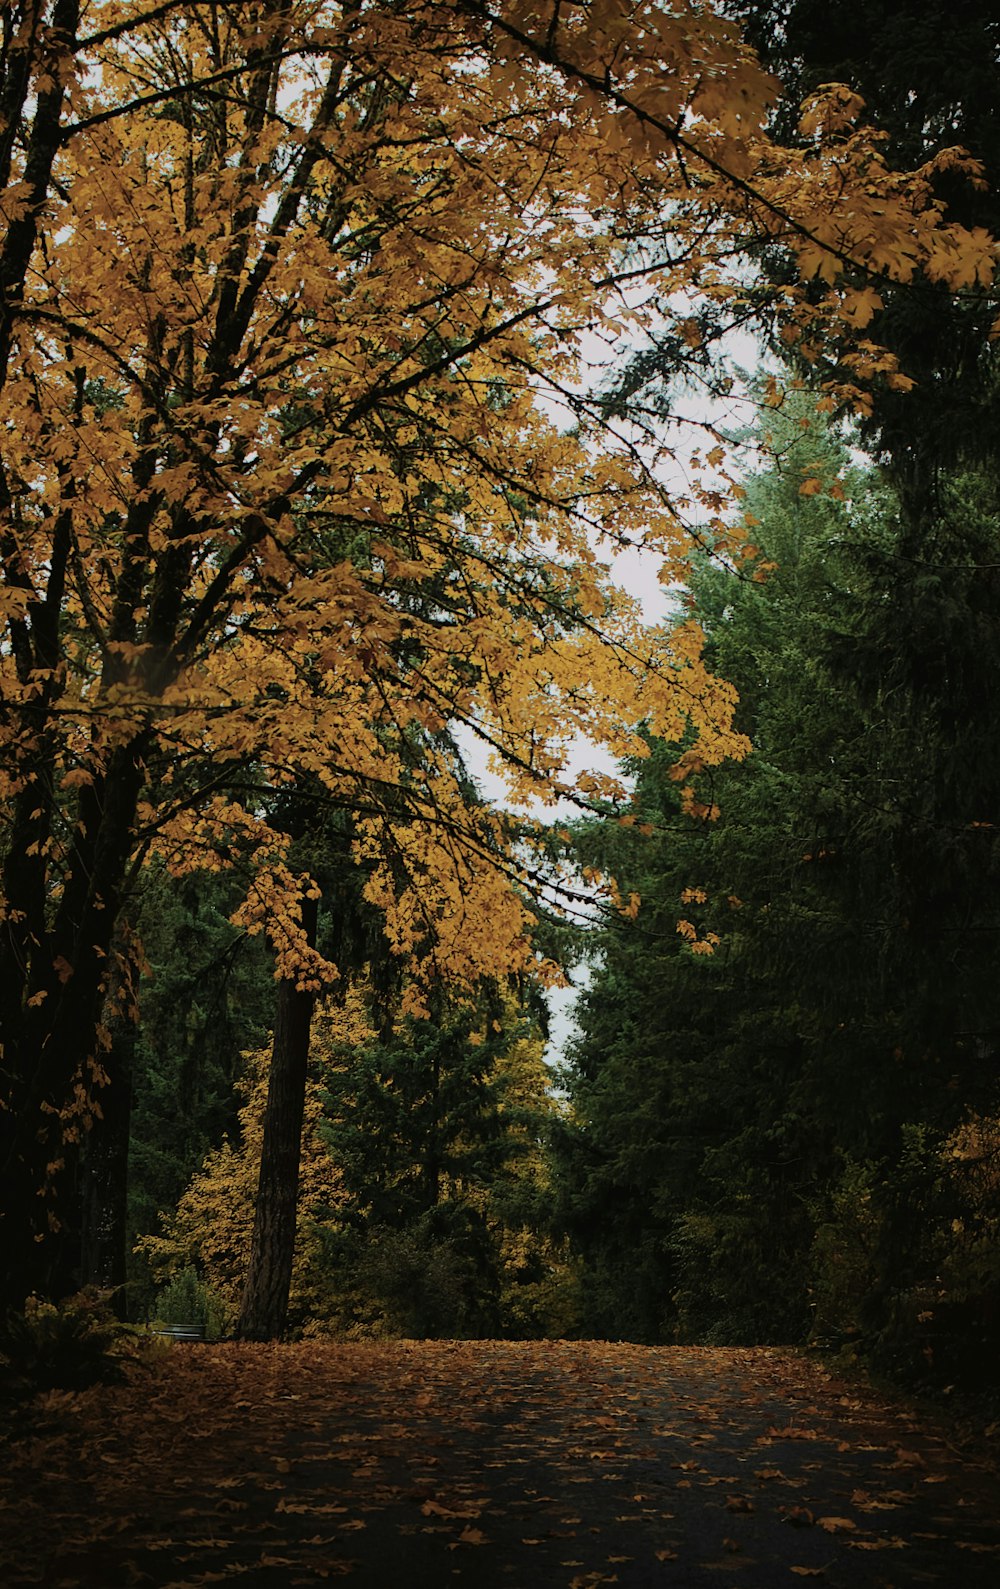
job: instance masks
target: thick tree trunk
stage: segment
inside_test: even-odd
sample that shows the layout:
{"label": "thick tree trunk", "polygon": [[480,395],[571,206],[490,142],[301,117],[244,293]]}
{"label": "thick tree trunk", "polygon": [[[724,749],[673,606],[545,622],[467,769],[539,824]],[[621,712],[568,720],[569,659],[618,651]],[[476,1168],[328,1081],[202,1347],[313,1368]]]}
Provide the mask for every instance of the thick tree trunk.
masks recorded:
{"label": "thick tree trunk", "polygon": [[[0,1033],[3,1042],[0,1087],[0,1297],[17,1308],[30,1293],[55,1297],[77,1290],[81,1282],[80,1160],[94,1101],[103,1110],[115,1107],[112,1088],[101,1084],[107,1061],[99,1036],[107,995],[106,978],[128,865],[137,799],[143,782],[142,755],[146,744],[142,738],[113,752],[107,775],[88,791],[56,921],[49,932],[38,910],[24,912],[30,925],[38,924],[30,944],[16,936],[22,925],[5,923],[0,941]],[[31,881],[21,890],[17,854],[8,857],[5,879],[7,900],[34,902],[37,892]]]}
{"label": "thick tree trunk", "polygon": [[133,1089],[133,1067],[136,1033],[132,1021],[124,1017],[113,1030],[112,1046],[104,1064],[110,1082],[100,1095],[101,1117],[96,1119],[85,1141],[81,1166],[81,1283],[114,1293],[111,1302],[120,1318],[127,1318],[126,1279],[128,1158]]}
{"label": "thick tree trunk", "polygon": [[[250,1261],[236,1333],[243,1340],[271,1340],[281,1337],[285,1327],[295,1244],[302,1127],[309,1043],[314,994],[298,991],[293,980],[283,978],[278,987],[278,998]],[[317,902],[303,899],[302,918],[311,945],[315,942]]]}

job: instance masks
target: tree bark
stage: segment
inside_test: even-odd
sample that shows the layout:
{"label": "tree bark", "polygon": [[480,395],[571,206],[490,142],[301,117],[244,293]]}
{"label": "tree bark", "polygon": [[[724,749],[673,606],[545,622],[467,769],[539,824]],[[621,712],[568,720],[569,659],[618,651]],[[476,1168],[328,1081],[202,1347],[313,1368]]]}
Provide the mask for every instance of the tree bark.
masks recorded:
{"label": "tree bark", "polygon": [[[276,1017],[250,1259],[236,1332],[240,1339],[262,1341],[280,1338],[285,1329],[295,1244],[302,1129],[310,1032],[315,995],[299,991],[291,978],[279,981]],[[315,943],[317,908],[315,900],[302,899],[302,917],[310,945]]]}
{"label": "tree bark", "polygon": [[[138,797],[143,784],[144,736],[114,751],[106,775],[83,795],[81,820],[70,857],[62,901],[50,931],[35,908],[24,912],[35,932],[27,947],[15,939],[21,924],[5,923],[0,939],[0,1035],[3,1041],[0,1090],[5,1107],[0,1108],[0,1297],[17,1308],[30,1293],[56,1298],[78,1289],[81,1282],[80,1157],[90,1112],[89,1097],[108,1108],[112,1089],[94,1084],[93,1070],[106,1068],[98,1039],[115,926],[121,912]],[[38,890],[22,889],[16,854],[8,858],[4,883],[8,901],[33,903]]]}
{"label": "tree bark", "polygon": [[81,1167],[81,1253],[80,1276],[83,1286],[93,1286],[112,1293],[111,1303],[120,1318],[127,1318],[126,1278],[127,1256],[128,1163],[136,1029],[130,1018],[123,1018],[113,1027],[112,1046],[104,1064],[109,1079],[99,1098],[101,1112],[85,1138]]}

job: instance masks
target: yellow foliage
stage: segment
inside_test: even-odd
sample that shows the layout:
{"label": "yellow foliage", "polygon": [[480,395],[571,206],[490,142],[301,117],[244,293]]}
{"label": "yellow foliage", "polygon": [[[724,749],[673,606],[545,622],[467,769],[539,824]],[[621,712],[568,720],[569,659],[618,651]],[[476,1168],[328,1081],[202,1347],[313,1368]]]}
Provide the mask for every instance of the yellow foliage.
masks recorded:
{"label": "yellow foliage", "polygon": [[[946,219],[931,184],[938,169],[977,170],[959,150],[897,174],[848,91],[827,86],[805,113],[805,147],[777,147],[768,131],[776,85],[715,5],[598,0],[572,7],[531,0],[421,0],[407,7],[322,0],[165,6],[90,0],[72,37],[25,21],[23,95],[10,77],[12,136],[0,167],[5,309],[0,325],[0,620],[0,787],[24,861],[0,907],[14,931],[8,968],[31,990],[29,1071],[59,1018],[54,961],[62,943],[82,943],[74,987],[97,986],[134,856],[152,843],[179,869],[249,861],[255,877],[238,920],[273,937],[278,973],[316,990],[338,974],[306,945],[296,908],[302,887],[256,793],[309,786],[359,817],[356,856],[420,1008],[422,978],[471,987],[482,974],[554,972],[531,949],[531,886],[512,826],[499,812],[472,805],[451,731],[478,737],[518,801],[619,798],[621,782],[571,765],[580,735],[614,757],[644,753],[638,729],[690,744],[703,767],[746,754],[731,689],[708,671],[697,626],[652,633],[614,578],[608,548],[645,546],[667,584],[682,575],[697,527],[741,557],[721,438],[676,501],[663,490],[680,445],[671,434],[636,439],[594,396],[593,341],[636,344],[674,318],[678,345],[698,359],[697,306],[746,321],[748,239],[787,247],[802,279],[776,291],[770,310],[807,357],[868,323],[882,282],[926,274],[954,290],[979,289],[994,269],[993,240]],[[827,380],[829,401],[865,407],[871,381],[907,382],[883,349],[858,341]],[[50,1108],[58,1115],[68,1079],[53,1061]],[[691,813],[711,821],[717,811],[684,792]]]}

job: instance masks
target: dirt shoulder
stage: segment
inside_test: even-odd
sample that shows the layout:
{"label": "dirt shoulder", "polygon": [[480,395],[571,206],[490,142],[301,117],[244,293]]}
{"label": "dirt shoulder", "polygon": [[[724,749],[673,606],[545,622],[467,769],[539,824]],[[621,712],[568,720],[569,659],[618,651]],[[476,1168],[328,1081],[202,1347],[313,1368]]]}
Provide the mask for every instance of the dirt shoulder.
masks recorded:
{"label": "dirt shoulder", "polygon": [[811,1578],[831,1589],[905,1589],[911,1585],[993,1589],[1000,1579],[1000,1486],[994,1473],[905,1409],[782,1350],[648,1348],[600,1343],[479,1343],[175,1347],[161,1368],[122,1387],[48,1396],[34,1406],[32,1435],[7,1446],[0,1476],[0,1583],[62,1589],[191,1589],[232,1581],[247,1586],[295,1586],[342,1578],[361,1589],[435,1589],[455,1584],[484,1589],[596,1589],[599,1585],[771,1589]]}

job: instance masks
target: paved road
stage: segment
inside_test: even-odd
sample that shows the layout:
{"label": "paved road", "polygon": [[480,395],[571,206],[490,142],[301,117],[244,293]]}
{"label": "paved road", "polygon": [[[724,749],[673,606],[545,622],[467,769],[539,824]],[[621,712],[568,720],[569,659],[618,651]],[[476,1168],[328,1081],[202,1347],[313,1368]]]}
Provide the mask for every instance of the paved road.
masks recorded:
{"label": "paved road", "polygon": [[159,1373],[118,1389],[52,1395],[36,1409],[34,1433],[5,1451],[0,1476],[0,1585],[69,1589],[197,1589],[217,1583],[276,1589],[343,1579],[350,1589],[652,1589],[782,1589],[811,1580],[830,1589],[996,1589],[1000,1582],[1000,1491],[996,1477],[896,1407],[837,1381],[796,1355],[775,1350],[658,1349],[602,1344],[396,1343],[278,1347],[176,1347]]}

